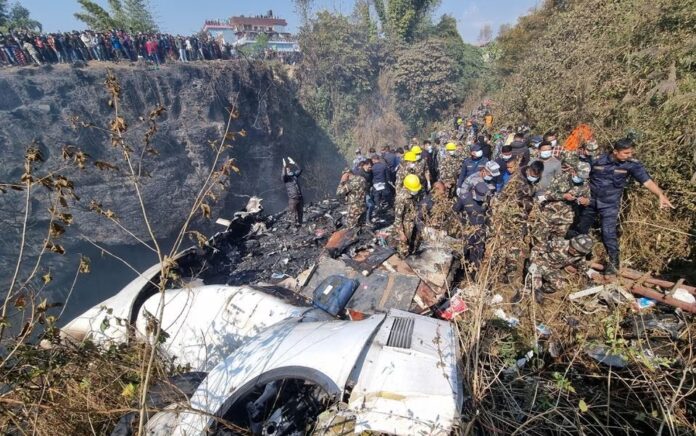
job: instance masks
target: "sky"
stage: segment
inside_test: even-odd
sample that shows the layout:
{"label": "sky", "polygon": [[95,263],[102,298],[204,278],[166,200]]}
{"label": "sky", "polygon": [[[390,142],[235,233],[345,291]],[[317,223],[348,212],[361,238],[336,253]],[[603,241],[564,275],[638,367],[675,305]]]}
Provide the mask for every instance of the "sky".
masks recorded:
{"label": "sky", "polygon": [[[178,34],[191,34],[200,30],[205,19],[225,19],[233,15],[251,15],[262,14],[269,10],[273,10],[274,14],[288,20],[289,30],[294,33],[300,25],[300,20],[295,10],[294,3],[290,0],[151,0],[151,4],[160,27],[164,32]],[[472,43],[477,41],[480,29],[488,23],[496,33],[501,24],[514,24],[519,17],[528,13],[530,9],[541,3],[541,0],[443,0],[435,12],[436,19],[444,13],[452,15],[457,19],[460,33],[465,41]],[[23,5],[29,9],[33,18],[41,22],[47,32],[85,29],[84,24],[73,17],[73,13],[79,11],[80,7],[76,0],[19,0]],[[347,14],[353,10],[354,0],[315,0],[313,12],[324,9]],[[96,0],[98,4],[107,5],[107,0]]]}

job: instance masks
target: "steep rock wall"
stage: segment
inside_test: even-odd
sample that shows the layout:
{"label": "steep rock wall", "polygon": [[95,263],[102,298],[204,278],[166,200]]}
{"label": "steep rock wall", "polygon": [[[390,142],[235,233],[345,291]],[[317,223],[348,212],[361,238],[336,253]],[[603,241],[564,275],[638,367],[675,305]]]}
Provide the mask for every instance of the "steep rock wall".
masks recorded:
{"label": "steep rock wall", "polygon": [[[152,176],[143,182],[143,191],[151,222],[158,236],[167,237],[179,228],[212,163],[211,141],[219,141],[224,131],[229,107],[235,105],[241,115],[233,124],[232,130],[246,130],[248,135],[235,141],[230,154],[237,159],[241,174],[235,175],[212,217],[229,216],[251,195],[263,196],[267,209],[283,209],[286,199],[280,179],[281,157],[291,156],[305,167],[303,186],[308,201],[331,194],[345,162],[332,142],[297,102],[293,83],[279,67],[241,62],[167,65],[155,70],[146,67],[116,66],[112,71],[121,83],[124,115],[130,127],[131,141],[139,141],[148,126],[139,119],[159,104],[166,108],[153,143],[160,155],[145,158],[143,169]],[[113,117],[104,83],[107,67],[91,65],[87,67],[51,66],[0,71],[0,182],[17,181],[22,173],[22,158],[27,145],[36,142],[47,160],[42,169],[61,167],[61,146],[70,143],[91,155],[92,160],[119,162],[120,153],[110,145],[107,133],[98,129],[73,128],[69,120],[75,117],[104,128]],[[100,171],[92,167],[84,171],[64,170],[75,183],[80,200],[72,209],[76,221],[65,237],[69,248],[76,235],[83,235],[102,244],[126,244],[134,242],[131,237],[88,209],[90,200],[96,200],[115,211],[121,223],[140,237],[148,239],[139,206],[125,171]],[[19,244],[23,198],[21,193],[11,192],[0,196],[0,221],[4,230],[0,236],[0,278],[4,284],[12,268]],[[40,245],[44,231],[37,231],[48,219],[44,193],[40,190],[32,202],[32,246]],[[200,219],[194,227],[210,230],[211,226]]]}

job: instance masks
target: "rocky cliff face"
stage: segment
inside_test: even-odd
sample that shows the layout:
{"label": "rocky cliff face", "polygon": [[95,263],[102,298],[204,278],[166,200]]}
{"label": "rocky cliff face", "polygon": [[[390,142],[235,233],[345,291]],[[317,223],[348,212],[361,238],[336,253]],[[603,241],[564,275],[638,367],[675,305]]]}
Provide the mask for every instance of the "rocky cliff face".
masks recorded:
{"label": "rocky cliff face", "polygon": [[[193,199],[211,168],[213,153],[209,141],[219,141],[224,132],[229,107],[236,106],[241,116],[233,122],[232,130],[245,130],[249,134],[235,141],[229,154],[237,159],[241,174],[234,176],[212,216],[229,216],[250,194],[263,197],[267,208],[279,210],[286,202],[284,189],[280,181],[281,157],[290,156],[303,165],[305,172],[303,187],[308,200],[326,196],[333,191],[344,161],[329,138],[314,122],[297,101],[293,84],[279,68],[241,61],[198,65],[169,65],[155,71],[146,67],[116,66],[112,71],[121,83],[124,116],[130,127],[129,138],[135,145],[147,129],[147,123],[139,119],[160,104],[167,109],[159,123],[153,145],[160,155],[144,157],[143,168],[151,177],[144,179],[142,186],[151,221],[157,235],[167,237],[180,227]],[[87,67],[51,66],[0,71],[0,182],[17,182],[23,171],[21,162],[27,145],[36,142],[47,161],[40,168],[41,173],[54,168],[74,181],[80,201],[73,204],[74,223],[65,236],[68,250],[75,235],[82,235],[104,244],[126,244],[134,242],[131,237],[88,209],[90,200],[96,200],[115,212],[124,226],[140,237],[147,238],[139,206],[119,152],[110,145],[107,132],[96,128],[73,128],[69,120],[74,117],[99,127],[106,127],[113,116],[104,83],[107,73],[106,67],[91,65]],[[3,230],[0,240],[1,282],[5,283],[18,249],[23,194],[11,191],[0,196],[0,220]],[[85,171],[62,168],[61,149],[66,144],[74,145],[91,156],[90,162],[97,160],[115,163],[119,170],[100,171],[89,162]],[[32,201],[32,245],[46,237],[40,225],[48,220],[46,194],[40,188]],[[197,227],[210,229],[202,220]]]}

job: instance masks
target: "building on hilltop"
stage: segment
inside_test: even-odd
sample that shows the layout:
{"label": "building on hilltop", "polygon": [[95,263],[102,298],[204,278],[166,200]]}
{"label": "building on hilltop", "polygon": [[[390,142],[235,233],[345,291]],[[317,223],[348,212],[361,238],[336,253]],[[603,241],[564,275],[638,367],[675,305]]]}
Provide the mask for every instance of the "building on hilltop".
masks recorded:
{"label": "building on hilltop", "polygon": [[238,49],[246,46],[255,44],[261,35],[265,35],[268,39],[267,49],[281,53],[299,53],[299,46],[296,39],[290,33],[286,31],[287,23],[285,19],[274,16],[272,11],[268,11],[265,15],[260,15],[252,17],[240,16],[234,16],[225,21],[206,20],[202,30],[215,39],[220,39]]}

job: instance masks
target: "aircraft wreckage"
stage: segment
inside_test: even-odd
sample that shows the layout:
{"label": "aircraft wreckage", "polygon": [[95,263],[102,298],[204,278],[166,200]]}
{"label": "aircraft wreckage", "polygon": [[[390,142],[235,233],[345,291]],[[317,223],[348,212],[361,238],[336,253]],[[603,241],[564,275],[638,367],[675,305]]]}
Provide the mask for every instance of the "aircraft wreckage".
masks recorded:
{"label": "aircraft wreckage", "polygon": [[[297,230],[283,214],[264,216],[259,199],[252,199],[244,212],[237,213],[224,231],[213,236],[205,245],[184,250],[176,258],[179,284],[161,294],[158,290],[160,264],[150,268],[115,295],[77,317],[60,331],[64,338],[79,341],[87,339],[106,346],[136,340],[153,342],[153,323],[159,322],[166,339],[158,345],[162,352],[178,364],[192,369],[174,382],[181,395],[158,404],[160,412],[149,417],[148,435],[234,434],[240,427],[253,434],[278,435],[336,432],[340,434],[371,432],[402,435],[423,434],[451,434],[458,424],[464,396],[459,366],[460,351],[454,323],[419,314],[445,297],[455,259],[448,250],[432,246],[409,262],[401,261],[384,242],[384,234],[368,232],[360,235],[337,229],[342,215],[339,202],[329,200],[306,207],[307,225]],[[132,416],[126,416],[113,434],[130,434]]]}
{"label": "aircraft wreckage", "polygon": [[[454,323],[447,321],[467,308],[449,287],[459,266],[442,235],[434,235],[419,254],[401,261],[386,244],[386,234],[378,230],[356,233],[340,228],[341,208],[336,200],[327,200],[305,207],[306,224],[298,230],[284,213],[264,216],[260,198],[252,198],[245,210],[224,223],[227,228],[198,247],[187,248],[176,257],[178,284],[161,294],[158,289],[160,265],[154,265],[112,297],[75,318],[62,329],[62,337],[76,341],[89,340],[102,345],[119,344],[134,340],[155,343],[153,324],[158,322],[166,340],[157,344],[163,354],[192,371],[175,377],[166,387],[152,386],[152,413],[147,423],[148,434],[163,435],[255,434],[272,435],[383,433],[400,435],[453,433],[458,425],[465,395],[459,366],[460,352]],[[677,300],[676,291],[693,295],[696,290],[681,281],[675,284],[629,270],[622,271],[631,292],[696,313],[696,304]],[[112,435],[130,435],[135,414],[125,416]],[[595,274],[592,279],[601,283],[601,275]]]}

